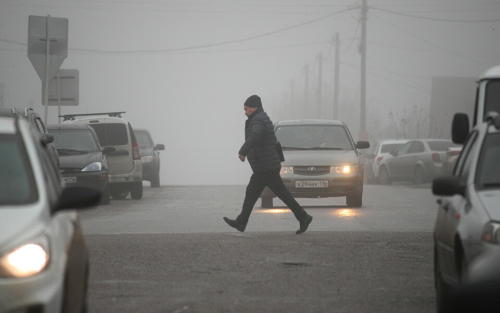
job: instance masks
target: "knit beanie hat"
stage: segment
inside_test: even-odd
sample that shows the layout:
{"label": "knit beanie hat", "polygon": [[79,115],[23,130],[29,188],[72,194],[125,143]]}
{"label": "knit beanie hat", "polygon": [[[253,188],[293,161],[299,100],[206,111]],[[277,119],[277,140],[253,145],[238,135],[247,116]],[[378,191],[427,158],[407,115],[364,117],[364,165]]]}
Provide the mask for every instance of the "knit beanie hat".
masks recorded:
{"label": "knit beanie hat", "polygon": [[260,97],[256,95],[252,95],[245,101],[244,105],[248,107],[253,107],[262,108],[262,104],[261,99]]}

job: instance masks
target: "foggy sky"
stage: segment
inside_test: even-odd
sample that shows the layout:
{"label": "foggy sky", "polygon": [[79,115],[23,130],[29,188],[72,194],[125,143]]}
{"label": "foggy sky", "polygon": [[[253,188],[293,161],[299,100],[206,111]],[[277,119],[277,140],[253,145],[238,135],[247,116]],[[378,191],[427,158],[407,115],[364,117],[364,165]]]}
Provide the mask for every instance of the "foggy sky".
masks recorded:
{"label": "foggy sky", "polygon": [[[318,20],[327,15],[358,5],[361,1],[316,1],[306,0],[284,1],[235,1],[75,0],[0,0],[0,82],[3,86],[3,106],[31,106],[43,116],[44,109],[41,103],[41,82],[27,56],[28,15],[33,15],[65,18],[69,19],[69,51],[61,69],[78,69],[80,77],[80,98],[78,107],[63,107],[63,113],[127,111],[123,116],[135,127],[149,129],[156,143],[163,143],[161,179],[164,185],[246,184],[251,172],[249,165],[240,162],[236,155],[244,140],[244,122],[243,101],[253,93],[262,97],[264,108],[274,122],[284,118],[301,118],[288,105],[293,80],[295,103],[300,102],[305,84],[305,64],[309,66],[309,100],[314,102],[318,79],[318,52],[323,54],[322,87],[326,106],[330,106],[333,86],[334,52],[331,39],[338,31],[341,40],[340,57],[340,119],[346,121],[357,141],[359,127],[360,56],[358,50],[361,29],[358,25],[361,10],[355,9]],[[495,0],[397,0],[369,1],[367,32],[367,128],[374,133],[374,120],[380,128],[389,125],[388,113],[410,112],[415,105],[428,111],[432,76],[457,76],[476,77],[489,67],[500,64],[500,2]],[[49,123],[56,123],[57,107],[49,107]],[[490,19],[497,21],[478,22]]]}

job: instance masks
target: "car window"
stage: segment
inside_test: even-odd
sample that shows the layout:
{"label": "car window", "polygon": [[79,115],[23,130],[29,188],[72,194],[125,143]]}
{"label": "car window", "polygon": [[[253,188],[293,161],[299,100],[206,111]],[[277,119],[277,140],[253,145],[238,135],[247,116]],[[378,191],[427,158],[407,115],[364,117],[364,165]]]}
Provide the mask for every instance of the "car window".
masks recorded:
{"label": "car window", "polygon": [[486,87],[485,100],[485,105],[484,112],[485,116],[490,111],[500,112],[500,102],[497,100],[500,99],[500,80],[493,80],[489,82],[488,82]]}
{"label": "car window", "polygon": [[500,134],[496,134],[491,134],[486,137],[480,155],[478,163],[478,168],[476,180],[476,184],[481,188],[500,188],[500,167],[498,163],[500,159]]}
{"label": "car window", "polygon": [[154,145],[148,133],[143,131],[135,131],[135,136],[136,136],[139,147],[143,147],[148,148],[154,147]]}
{"label": "car window", "polygon": [[389,153],[394,150],[398,149],[402,144],[403,143],[390,143],[392,144],[387,143],[389,144],[384,144],[382,145],[380,153]]}
{"label": "car window", "polygon": [[402,155],[407,154],[412,144],[412,142],[409,142],[405,144],[400,147],[397,151],[397,155]]}
{"label": "car window", "polygon": [[58,150],[68,149],[81,151],[88,152],[96,151],[100,150],[99,146],[90,130],[68,130],[52,129],[48,131],[54,136],[54,144]]}
{"label": "car window", "polygon": [[431,151],[447,151],[447,149],[451,147],[456,147],[461,145],[457,144],[456,144],[451,141],[444,141],[440,140],[442,141],[427,141],[427,145],[428,144]]}
{"label": "car window", "polygon": [[13,135],[0,135],[0,205],[6,205],[25,204],[34,202],[38,199],[38,195],[32,170],[24,145],[20,137]]}
{"label": "car window", "polygon": [[409,152],[410,153],[420,153],[425,151],[425,148],[423,143],[419,141],[415,141],[411,146]]}
{"label": "car window", "polygon": [[464,185],[467,181],[467,180],[471,167],[473,155],[472,151],[474,150],[478,135],[477,132],[472,132],[464,146],[464,148],[460,156],[455,169],[455,173],[459,178],[459,182]]}
{"label": "car window", "polygon": [[339,125],[287,125],[277,127],[276,131],[276,135],[283,148],[288,148],[309,149],[316,148],[348,150],[353,150],[353,146],[346,130],[343,126]]}
{"label": "car window", "polygon": [[95,131],[99,139],[101,146],[117,146],[124,145],[128,144],[128,136],[126,126],[125,124],[117,123],[105,123],[101,124],[89,124]]}

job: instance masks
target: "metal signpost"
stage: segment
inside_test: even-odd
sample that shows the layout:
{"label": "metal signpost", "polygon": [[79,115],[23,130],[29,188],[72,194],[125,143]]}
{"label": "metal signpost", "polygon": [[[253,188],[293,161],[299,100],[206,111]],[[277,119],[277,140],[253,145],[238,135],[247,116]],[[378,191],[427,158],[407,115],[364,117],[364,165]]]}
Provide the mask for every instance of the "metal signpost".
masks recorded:
{"label": "metal signpost", "polygon": [[[79,102],[79,71],[75,69],[59,69],[59,70],[54,78],[51,82],[48,87],[48,106],[58,106],[58,116],[61,116],[61,106],[78,106]],[[46,98],[46,93],[43,89],[42,99]],[[60,117],[59,120],[60,123]]]}
{"label": "metal signpost", "polygon": [[47,123],[48,99],[48,89],[51,81],[67,56],[68,42],[68,19],[62,18],[50,18],[50,14],[46,17],[29,15],[28,40],[28,56],[41,80],[44,87],[45,93],[43,104],[45,107],[45,123]]}

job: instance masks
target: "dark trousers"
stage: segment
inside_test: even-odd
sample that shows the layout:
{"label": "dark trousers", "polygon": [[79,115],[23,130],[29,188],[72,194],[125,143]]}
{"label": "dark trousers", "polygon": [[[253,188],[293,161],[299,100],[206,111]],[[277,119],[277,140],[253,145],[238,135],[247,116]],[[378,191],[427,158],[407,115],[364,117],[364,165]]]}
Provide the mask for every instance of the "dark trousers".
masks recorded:
{"label": "dark trousers", "polygon": [[241,214],[236,219],[241,225],[247,225],[251,213],[255,204],[262,193],[266,186],[281,200],[288,206],[295,216],[297,220],[302,221],[309,215],[306,212],[293,197],[284,184],[279,173],[279,169],[261,172],[255,173],[251,176],[250,181],[246,189],[246,194],[243,205]]}

